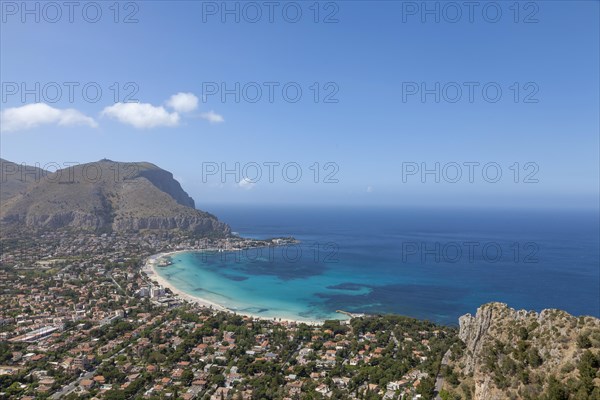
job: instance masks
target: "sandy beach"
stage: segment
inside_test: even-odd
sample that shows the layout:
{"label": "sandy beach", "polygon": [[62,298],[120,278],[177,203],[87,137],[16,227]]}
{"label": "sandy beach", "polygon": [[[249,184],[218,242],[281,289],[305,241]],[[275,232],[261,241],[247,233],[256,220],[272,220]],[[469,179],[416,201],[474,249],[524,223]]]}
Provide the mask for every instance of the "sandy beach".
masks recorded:
{"label": "sandy beach", "polygon": [[148,277],[149,279],[157,284],[169,289],[177,296],[186,301],[197,304],[201,306],[221,311],[229,311],[228,309],[218,304],[196,296],[192,296],[178,289],[157,273],[155,269],[158,267],[158,262],[163,259],[177,254],[187,252],[187,250],[180,250],[182,251],[177,251],[162,253],[149,257],[142,270]]}
{"label": "sandy beach", "polygon": [[234,314],[251,317],[251,318],[269,321],[289,323],[302,323],[310,325],[322,325],[323,321],[313,320],[292,319],[284,317],[266,317],[258,315],[250,314],[229,309],[217,303],[198,296],[194,296],[184,292],[172,285],[169,281],[162,277],[156,272],[156,268],[167,268],[169,267],[158,267],[159,262],[165,258],[178,254],[193,251],[200,251],[193,249],[188,250],[180,250],[156,254],[148,258],[142,268],[142,272],[146,274],[149,279],[162,287],[170,289],[171,292],[182,300],[207,308],[217,311],[222,311]]}

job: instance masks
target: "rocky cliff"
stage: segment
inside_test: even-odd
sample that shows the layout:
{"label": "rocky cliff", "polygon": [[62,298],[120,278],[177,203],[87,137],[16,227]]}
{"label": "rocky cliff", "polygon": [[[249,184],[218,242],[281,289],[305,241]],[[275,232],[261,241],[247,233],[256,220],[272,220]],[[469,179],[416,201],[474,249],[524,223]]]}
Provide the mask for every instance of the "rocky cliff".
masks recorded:
{"label": "rocky cliff", "polygon": [[454,349],[446,373],[452,378],[446,380],[445,389],[459,398],[471,398],[477,400],[525,399],[597,399],[600,394],[600,375],[596,368],[590,377],[587,367],[600,368],[600,320],[590,316],[575,317],[563,311],[552,309],[537,312],[513,309],[502,303],[490,303],[480,307],[475,316],[468,314],[459,319],[460,326],[459,337],[463,344],[462,348]]}
{"label": "rocky cliff", "polygon": [[231,229],[212,215],[195,209],[193,200],[181,187],[170,172],[161,169],[151,163],[124,163],[107,160],[78,165],[51,173],[43,171],[37,179],[31,179],[24,183],[17,172],[2,180],[2,193],[8,187],[8,194],[3,194],[0,218],[4,226],[25,226],[57,229],[66,227],[71,228],[93,230],[137,231],[151,229],[169,230],[174,229],[209,235],[228,235]]}

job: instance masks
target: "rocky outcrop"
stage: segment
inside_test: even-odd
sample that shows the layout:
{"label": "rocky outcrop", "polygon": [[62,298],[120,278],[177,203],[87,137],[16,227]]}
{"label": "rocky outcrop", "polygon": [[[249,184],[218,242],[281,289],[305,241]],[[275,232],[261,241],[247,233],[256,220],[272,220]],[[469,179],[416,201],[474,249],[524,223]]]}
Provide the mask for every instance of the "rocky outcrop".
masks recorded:
{"label": "rocky outcrop", "polygon": [[561,310],[549,309],[540,312],[516,310],[503,303],[489,303],[480,307],[475,315],[467,314],[459,318],[459,337],[464,346],[448,364],[461,378],[460,388],[446,384],[446,390],[478,400],[522,399],[526,392],[530,398],[539,398],[548,388],[548,377],[553,376],[566,387],[568,381],[577,388],[578,371],[575,367],[586,350],[577,343],[582,335],[591,338],[590,350],[600,356],[600,319],[592,317],[575,317]]}
{"label": "rocky outcrop", "polygon": [[195,208],[195,202],[182,188],[179,182],[175,180],[172,173],[161,169],[148,169],[140,171],[139,176],[146,178],[155,186],[162,191],[168,194],[178,203],[184,206]]}
{"label": "rocky outcrop", "polygon": [[98,230],[106,226],[109,222],[97,216],[77,211],[69,211],[65,212],[59,212],[51,214],[46,214],[8,215],[3,221],[4,223],[17,224],[28,226],[44,227],[50,229],[57,229],[68,226],[81,228],[87,230]]}
{"label": "rocky outcrop", "polygon": [[459,339],[463,341],[466,344],[467,354],[472,355],[467,357],[465,364],[465,373],[472,373],[475,368],[475,356],[481,352],[484,341],[484,337],[486,336],[494,318],[494,307],[481,307],[477,312],[476,316],[472,316],[471,314],[467,314],[459,318],[459,324],[460,328],[459,333]]}
{"label": "rocky outcrop", "polygon": [[220,222],[215,218],[203,217],[195,217],[178,216],[174,217],[158,217],[136,218],[124,218],[116,219],[112,225],[114,230],[119,231],[161,230],[171,230],[176,229],[188,231],[200,234],[222,233],[227,235],[231,233],[231,229],[227,224]]}

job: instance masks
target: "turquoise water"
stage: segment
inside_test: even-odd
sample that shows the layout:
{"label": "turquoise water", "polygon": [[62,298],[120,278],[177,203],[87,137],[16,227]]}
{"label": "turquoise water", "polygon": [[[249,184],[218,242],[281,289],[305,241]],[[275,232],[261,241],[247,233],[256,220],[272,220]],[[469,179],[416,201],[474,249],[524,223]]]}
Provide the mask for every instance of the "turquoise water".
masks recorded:
{"label": "turquoise water", "polygon": [[597,212],[562,212],[438,210],[299,208],[223,208],[209,209],[230,225],[240,236],[261,238],[292,235],[302,242],[298,245],[239,252],[178,254],[172,258],[173,265],[157,271],[178,288],[189,294],[199,296],[244,314],[310,320],[344,318],[336,310],[370,313],[396,313],[448,324],[456,323],[458,317],[489,301],[507,302],[511,307],[529,309],[560,308],[576,315],[600,315],[600,262]]}
{"label": "turquoise water", "polygon": [[[324,309],[318,303],[313,305],[315,297],[324,292],[328,292],[333,295],[340,294],[340,291],[326,289],[327,286],[339,283],[339,277],[323,273],[318,280],[307,277],[301,277],[303,267],[281,257],[269,258],[269,253],[278,252],[284,248],[262,249],[254,249],[250,252],[202,253],[194,252],[177,254],[171,258],[174,264],[166,268],[158,268],[158,273],[179,289],[189,294],[201,297],[243,314],[258,315],[262,317],[287,318],[304,320],[341,319],[342,315]],[[286,267],[290,274],[297,273],[298,277],[291,279],[282,278],[279,274],[257,274],[252,271]],[[361,292],[366,293],[369,289],[362,289]]]}

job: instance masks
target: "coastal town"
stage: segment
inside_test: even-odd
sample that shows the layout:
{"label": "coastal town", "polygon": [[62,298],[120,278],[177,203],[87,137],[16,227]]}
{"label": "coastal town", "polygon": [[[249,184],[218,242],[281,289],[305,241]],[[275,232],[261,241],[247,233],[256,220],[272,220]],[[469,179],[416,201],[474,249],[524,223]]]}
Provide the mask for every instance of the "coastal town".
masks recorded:
{"label": "coastal town", "polygon": [[149,278],[142,268],[149,258],[156,254],[186,249],[209,249],[213,251],[231,251],[251,247],[272,246],[296,242],[292,237],[259,241],[235,237],[221,238],[200,238],[176,232],[126,234],[106,233],[72,233],[56,230],[27,235],[17,232],[3,236],[0,264],[0,398],[47,399],[286,399],[432,399],[443,355],[453,346],[459,346],[455,329],[400,316],[365,316],[341,321],[332,320],[313,325],[291,321],[258,319],[187,301]]}

